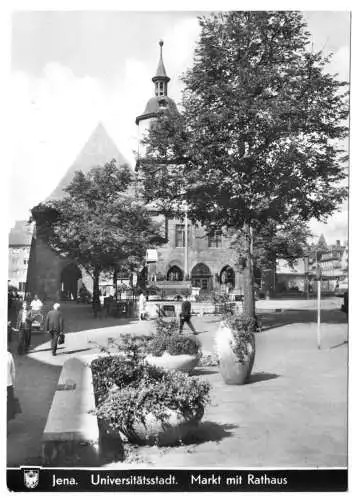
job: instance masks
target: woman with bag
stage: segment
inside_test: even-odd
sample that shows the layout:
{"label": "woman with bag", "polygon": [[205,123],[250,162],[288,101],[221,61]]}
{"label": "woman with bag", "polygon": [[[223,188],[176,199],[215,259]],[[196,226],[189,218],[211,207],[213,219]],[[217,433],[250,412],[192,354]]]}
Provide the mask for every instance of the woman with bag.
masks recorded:
{"label": "woman with bag", "polygon": [[7,350],[7,421],[14,419],[17,414],[22,412],[21,411],[20,405],[18,400],[15,396],[14,390],[15,382],[15,365],[13,355]]}

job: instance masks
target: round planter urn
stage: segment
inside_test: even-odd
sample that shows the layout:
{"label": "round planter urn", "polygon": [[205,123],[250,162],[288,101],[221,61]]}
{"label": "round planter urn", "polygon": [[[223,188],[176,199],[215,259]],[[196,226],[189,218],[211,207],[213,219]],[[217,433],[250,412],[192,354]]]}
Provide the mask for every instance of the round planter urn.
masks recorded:
{"label": "round planter urn", "polygon": [[203,408],[194,415],[190,416],[182,415],[181,413],[173,410],[167,410],[167,418],[162,422],[150,413],[146,415],[144,421],[136,420],[131,424],[127,426],[123,426],[119,431],[121,436],[126,438],[131,444],[147,445],[169,446],[181,441],[187,437],[199,424],[204,412]]}
{"label": "round planter urn", "polygon": [[246,353],[242,352],[239,358],[236,353],[236,341],[232,330],[225,322],[221,322],[216,334],[215,341],[216,349],[219,360],[219,367],[221,375],[225,383],[231,385],[241,385],[245,383],[251,374],[254,363],[255,355],[255,338],[254,333],[250,333],[246,341]]}
{"label": "round planter urn", "polygon": [[161,368],[168,370],[177,370],[188,373],[194,369],[198,363],[200,358],[200,354],[198,353],[193,355],[187,354],[171,355],[165,351],[162,356],[154,356],[150,355],[146,356],[145,361],[149,364]]}

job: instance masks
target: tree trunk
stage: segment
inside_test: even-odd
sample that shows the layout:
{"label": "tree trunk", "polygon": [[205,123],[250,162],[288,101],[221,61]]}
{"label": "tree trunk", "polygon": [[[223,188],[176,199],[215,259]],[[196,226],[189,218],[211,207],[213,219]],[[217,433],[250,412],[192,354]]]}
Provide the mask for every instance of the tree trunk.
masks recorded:
{"label": "tree trunk", "polygon": [[117,280],[119,268],[116,267],[114,268],[113,279],[114,297],[117,297]]}
{"label": "tree trunk", "polygon": [[244,228],[244,232],[245,236],[244,241],[244,253],[246,258],[246,262],[245,266],[243,270],[243,289],[244,293],[243,310],[243,314],[244,318],[253,320],[255,317],[255,299],[253,264],[253,239],[252,228],[245,224]]}
{"label": "tree trunk", "polygon": [[93,311],[94,317],[98,317],[97,316],[101,308],[100,299],[99,284],[100,270],[97,268],[94,269],[93,278],[93,299],[92,303],[93,307]]}

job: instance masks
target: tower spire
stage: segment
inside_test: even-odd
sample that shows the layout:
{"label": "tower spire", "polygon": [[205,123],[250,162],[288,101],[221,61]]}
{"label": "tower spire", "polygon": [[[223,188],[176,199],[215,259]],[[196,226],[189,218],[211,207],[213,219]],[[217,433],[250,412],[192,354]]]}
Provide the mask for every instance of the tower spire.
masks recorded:
{"label": "tower spire", "polygon": [[155,85],[155,96],[167,96],[168,89],[167,85],[170,79],[167,75],[163,60],[163,47],[164,43],[162,39],[159,41],[160,51],[160,57],[155,76],[152,79]]}

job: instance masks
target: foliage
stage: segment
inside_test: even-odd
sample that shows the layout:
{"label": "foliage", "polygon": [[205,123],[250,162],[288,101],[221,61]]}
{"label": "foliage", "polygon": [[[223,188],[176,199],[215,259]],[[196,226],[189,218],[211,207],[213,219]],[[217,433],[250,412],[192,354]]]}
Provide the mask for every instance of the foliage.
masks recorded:
{"label": "foliage", "polygon": [[93,361],[91,365],[93,375],[94,387],[94,391],[97,404],[105,400],[108,395],[110,390],[115,386],[122,388],[132,386],[138,386],[141,380],[150,377],[155,380],[163,377],[163,370],[141,363],[141,359],[121,355],[112,355],[102,356]]}
{"label": "foliage", "polygon": [[172,120],[166,114],[153,125],[147,139],[147,155],[142,164],[145,196],[166,213],[181,213],[184,201],[188,206],[190,219],[211,228],[232,229],[243,232],[243,252],[247,260],[242,266],[244,281],[244,293],[251,317],[254,313],[253,289],[252,238],[272,219],[276,225],[294,221],[301,225],[311,219],[324,220],[336,210],[347,196],[346,174],[342,164],[345,159],[341,144],[347,133],[346,121],[348,116],[347,84],[325,70],[330,58],[313,51],[302,13],[291,11],[228,11],[200,17],[201,34],[195,53],[193,66],[183,76],[184,88],[182,115]]}
{"label": "foliage", "polygon": [[118,268],[122,266],[131,270],[137,268],[143,260],[147,248],[159,244],[163,241],[159,229],[152,221],[145,207],[134,199],[129,192],[134,180],[128,166],[118,166],[114,160],[101,167],[96,167],[86,174],[80,171],[76,172],[72,181],[65,190],[65,196],[61,199],[42,203],[32,209],[32,218],[37,223],[37,235],[47,241],[51,248],[61,255],[69,257],[85,268],[94,279],[94,293],[98,288],[98,279],[101,271]]}
{"label": "foliage", "polygon": [[122,356],[106,356],[93,361],[92,366],[97,405],[96,413],[99,418],[105,422],[113,429],[119,429],[132,426],[135,421],[144,423],[147,415],[152,415],[158,420],[163,422],[167,419],[170,410],[174,410],[185,416],[196,416],[206,405],[209,401],[210,384],[204,381],[200,381],[197,377],[189,377],[185,374],[177,372],[169,372],[146,364],[138,357],[126,359]]}
{"label": "foliage", "polygon": [[218,366],[219,362],[219,361],[218,357],[215,352],[203,351],[201,357],[199,361],[198,366],[202,367],[217,366]]}
{"label": "foliage", "polygon": [[265,226],[260,229],[255,235],[254,240],[254,247],[253,252],[255,265],[261,269],[275,269],[275,264],[278,259],[286,260],[290,265],[294,265],[296,261],[308,253],[308,238],[312,236],[311,232],[308,227],[307,223],[295,219],[291,219],[282,224],[277,224],[270,218]]}
{"label": "foliage", "polygon": [[164,352],[166,352],[171,355],[185,354],[196,355],[199,351],[199,342],[194,337],[181,334],[179,334],[179,329],[178,322],[174,320],[167,322],[160,318],[156,319],[156,335],[149,341],[147,349],[152,356],[162,356]]}
{"label": "foliage", "polygon": [[254,333],[256,329],[257,325],[257,319],[247,319],[246,317],[239,315],[233,315],[231,316],[225,316],[224,322],[231,330],[234,340],[232,347],[233,351],[236,356],[241,362],[245,362],[249,352],[248,346],[254,343]]}

